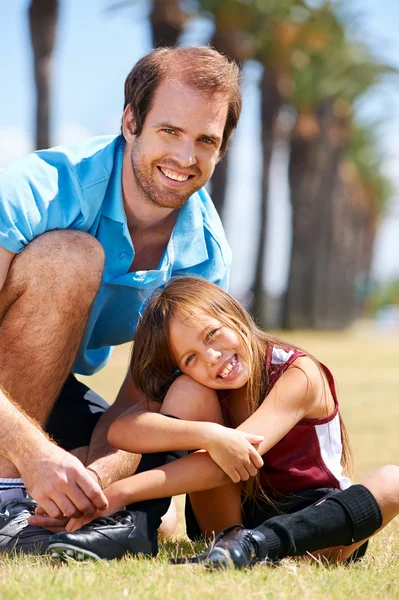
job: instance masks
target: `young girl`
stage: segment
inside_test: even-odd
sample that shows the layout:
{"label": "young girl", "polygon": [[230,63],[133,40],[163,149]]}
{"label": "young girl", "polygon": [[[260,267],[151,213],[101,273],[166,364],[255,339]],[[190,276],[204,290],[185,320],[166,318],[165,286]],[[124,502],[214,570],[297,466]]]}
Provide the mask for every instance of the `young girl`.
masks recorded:
{"label": "young girl", "polygon": [[[180,278],[172,281],[151,300],[137,329],[131,367],[133,381],[147,399],[160,403],[160,412],[128,412],[112,424],[109,431],[109,442],[118,448],[143,454],[187,450],[193,453],[167,465],[143,472],[114,484],[105,490],[110,506],[108,512],[142,501],[188,493],[189,501],[186,507],[187,530],[190,538],[222,532],[212,546],[196,560],[214,566],[248,566],[258,561],[302,554],[329,547],[329,556],[344,560],[360,547],[366,539],[399,512],[399,468],[392,466],[381,469],[361,485],[349,486],[350,450],[346,432],[339,415],[334,380],[329,370],[310,355],[258,329],[244,309],[229,295],[211,283],[198,278]],[[86,517],[69,522],[68,533],[52,536],[52,547],[58,551],[76,548],[85,555],[93,555],[93,544],[87,534],[87,528],[97,529],[96,521],[76,532],[87,521]]]}

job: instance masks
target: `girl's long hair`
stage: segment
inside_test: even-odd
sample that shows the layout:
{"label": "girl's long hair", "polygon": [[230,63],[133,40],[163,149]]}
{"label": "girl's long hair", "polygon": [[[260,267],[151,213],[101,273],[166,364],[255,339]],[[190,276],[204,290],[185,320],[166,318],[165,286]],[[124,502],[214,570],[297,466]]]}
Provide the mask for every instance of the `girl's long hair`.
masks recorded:
{"label": "girl's long hair", "polygon": [[[201,312],[211,316],[236,333],[243,343],[250,375],[247,384],[247,398],[249,414],[253,414],[264,400],[268,388],[269,380],[266,364],[266,355],[270,346],[278,346],[285,350],[300,349],[259,329],[245,309],[230,295],[209,281],[196,277],[180,277],[172,280],[151,298],[137,327],[131,361],[131,371],[134,383],[147,399],[162,403],[170,386],[180,374],[170,344],[170,322],[175,316],[189,317],[195,319],[197,314]],[[346,473],[350,474],[352,461],[348,435],[341,418],[342,446],[342,465]],[[255,481],[245,482],[246,495],[254,498],[265,495],[260,486],[258,476]],[[318,366],[323,373],[321,365],[313,356],[305,352]]]}

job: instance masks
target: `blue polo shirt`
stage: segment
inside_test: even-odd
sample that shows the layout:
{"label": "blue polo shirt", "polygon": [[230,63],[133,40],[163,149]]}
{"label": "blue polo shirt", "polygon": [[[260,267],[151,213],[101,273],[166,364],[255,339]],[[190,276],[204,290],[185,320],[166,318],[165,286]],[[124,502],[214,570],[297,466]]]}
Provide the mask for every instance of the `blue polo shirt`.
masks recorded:
{"label": "blue polo shirt", "polygon": [[84,337],[73,368],[74,372],[86,375],[94,373],[106,364],[113,346],[133,340],[138,319],[148,298],[155,289],[164,285],[171,277],[185,275],[199,275],[226,289],[231,262],[231,253],[218,215],[204,187],[193,194],[181,209],[166,250],[156,270],[128,272],[134,257],[134,250],[128,229],[123,204],[121,179],[124,140],[122,136],[106,136],[89,139],[77,144],[35,152],[16,162],[0,173],[0,245],[14,253],[20,253],[28,243],[44,232],[57,229],[71,229],[85,231],[97,238],[103,246],[106,258],[103,279],[89,318]]}

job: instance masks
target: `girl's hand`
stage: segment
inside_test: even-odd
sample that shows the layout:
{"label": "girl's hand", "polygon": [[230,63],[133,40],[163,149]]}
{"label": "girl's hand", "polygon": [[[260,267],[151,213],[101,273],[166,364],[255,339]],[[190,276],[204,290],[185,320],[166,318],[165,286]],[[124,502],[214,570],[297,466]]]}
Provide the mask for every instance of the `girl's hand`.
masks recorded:
{"label": "girl's hand", "polygon": [[70,519],[67,517],[54,518],[49,516],[41,506],[36,507],[34,515],[30,516],[28,519],[29,524],[36,526],[43,527],[54,533],[64,532],[67,525]]}
{"label": "girl's hand", "polygon": [[103,516],[109,516],[120,510],[124,509],[126,504],[126,499],[123,493],[123,480],[120,480],[111,485],[103,491],[108,501],[108,508],[104,511],[98,511],[93,515],[85,515],[81,517],[70,519],[66,527],[66,531],[71,532],[76,531],[96,518]]}
{"label": "girl's hand", "polygon": [[235,483],[242,481],[247,481],[251,476],[255,476],[259,468],[263,467],[263,460],[255,448],[263,441],[263,436],[228,428],[220,425],[213,424],[212,429],[213,433],[206,445],[205,449],[214,461],[230,478]]}

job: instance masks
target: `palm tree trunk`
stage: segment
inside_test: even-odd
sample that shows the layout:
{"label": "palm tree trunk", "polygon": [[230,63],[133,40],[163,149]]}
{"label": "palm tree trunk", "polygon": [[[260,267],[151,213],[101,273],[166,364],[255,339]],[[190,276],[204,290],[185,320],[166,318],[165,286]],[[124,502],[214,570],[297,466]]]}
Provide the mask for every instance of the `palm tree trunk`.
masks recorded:
{"label": "palm tree trunk", "polygon": [[[340,164],[348,136],[348,124],[346,120],[335,115],[331,103],[327,102],[320,106],[315,116],[318,132],[310,137],[303,136],[297,124],[292,138],[289,171],[290,190],[293,214],[293,234],[290,271],[285,305],[284,324],[285,328],[339,328],[348,322],[350,308],[347,301],[349,286],[352,290],[349,295],[353,296],[353,285],[344,276],[336,273],[337,250],[340,246],[340,225],[336,215],[339,205],[335,196]],[[341,289],[341,296],[336,296],[337,289]],[[345,256],[345,261],[351,257]]]}
{"label": "palm tree trunk", "polygon": [[52,64],[52,55],[55,43],[57,22],[58,18],[58,0],[31,0],[29,11],[29,19],[31,40],[34,58],[34,69],[36,89],[36,126],[35,145],[37,149],[50,147],[50,139],[49,127],[50,113],[50,88]]}
{"label": "palm tree trunk", "polygon": [[221,219],[223,220],[223,212],[225,204],[226,192],[228,178],[228,174],[229,152],[224,157],[221,162],[218,163],[212,176],[211,183],[212,186],[211,193],[213,203]]}
{"label": "palm tree trunk", "polygon": [[276,70],[265,64],[260,86],[261,86],[261,136],[263,160],[262,163],[262,194],[260,212],[260,230],[259,234],[255,270],[255,277],[253,287],[253,300],[252,311],[260,326],[267,326],[267,304],[264,280],[264,274],[266,239],[268,209],[270,168],[275,139],[275,132],[277,119],[283,103],[283,99],[278,87],[277,74]]}
{"label": "palm tree trunk", "polygon": [[[214,48],[237,63],[240,67],[251,55],[252,50],[246,44],[241,31],[229,24],[230,19],[228,13],[224,13],[222,6],[220,12],[216,10],[215,30],[209,43]],[[229,152],[227,152],[222,161],[217,165],[211,181],[212,185],[212,200],[219,215],[222,219],[226,200],[226,193],[229,165]]]}
{"label": "palm tree trunk", "polygon": [[[227,25],[228,19],[223,20],[219,17],[216,21],[216,27],[213,35],[210,41],[210,45],[220,52],[241,65],[244,60],[248,57],[243,48],[240,36],[238,32]],[[212,200],[219,215],[222,219],[225,205],[229,163],[229,152],[228,151],[221,162],[217,165],[211,180],[212,188]]]}
{"label": "palm tree trunk", "polygon": [[180,36],[183,30],[187,17],[186,13],[182,10],[180,0],[152,0],[152,9],[150,13],[150,21],[154,48],[165,46],[175,46],[178,42]]}

